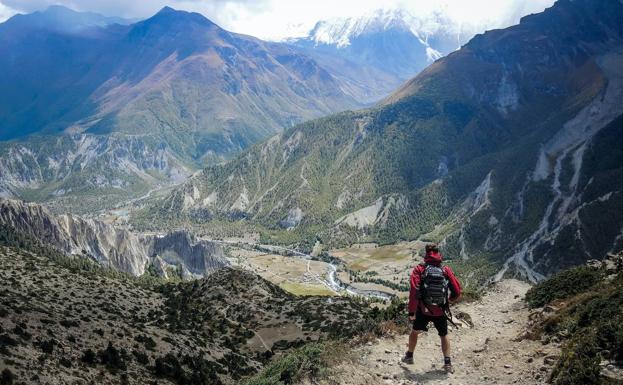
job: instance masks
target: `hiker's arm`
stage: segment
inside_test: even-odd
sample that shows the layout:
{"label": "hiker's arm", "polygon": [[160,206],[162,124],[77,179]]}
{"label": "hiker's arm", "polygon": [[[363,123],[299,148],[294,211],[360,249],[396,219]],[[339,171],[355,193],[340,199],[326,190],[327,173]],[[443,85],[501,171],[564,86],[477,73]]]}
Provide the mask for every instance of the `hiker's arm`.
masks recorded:
{"label": "hiker's arm", "polygon": [[410,279],[410,291],[408,307],[409,316],[411,317],[415,315],[418,305],[418,293],[420,282],[420,274],[418,270],[419,266],[416,266],[412,271]]}
{"label": "hiker's arm", "polygon": [[461,286],[458,280],[452,270],[449,266],[445,266],[445,269],[447,277],[449,282],[450,296],[450,301],[455,301],[460,297],[461,293]]}

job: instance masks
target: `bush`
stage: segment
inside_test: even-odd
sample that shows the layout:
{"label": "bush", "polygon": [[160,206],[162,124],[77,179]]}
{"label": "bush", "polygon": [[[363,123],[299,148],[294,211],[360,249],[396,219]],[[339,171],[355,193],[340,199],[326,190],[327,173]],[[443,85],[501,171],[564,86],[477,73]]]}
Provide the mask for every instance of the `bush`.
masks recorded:
{"label": "bush", "polygon": [[53,339],[49,339],[51,340],[43,341],[40,344],[40,346],[43,352],[49,354],[53,353],[54,347],[56,345],[56,341]]}
{"label": "bush", "polygon": [[167,378],[180,385],[221,385],[222,383],[217,375],[217,369],[220,365],[214,362],[207,361],[202,357],[193,357],[186,355],[179,359],[173,353],[169,352],[166,356],[156,358],[154,367],[155,375],[162,378]]}
{"label": "bush", "polygon": [[603,275],[601,271],[597,269],[585,266],[579,267],[563,271],[540,283],[531,288],[526,294],[525,299],[531,308],[543,306],[555,300],[565,299],[577,294],[585,291],[599,282]]}
{"label": "bush", "polygon": [[328,365],[329,353],[336,353],[336,344],[322,343],[310,343],[294,351],[275,362],[271,364],[259,374],[243,382],[243,385],[286,385],[295,383],[307,376],[312,377],[316,376],[323,372]]}
{"label": "bush", "polygon": [[100,362],[113,371],[120,370],[127,370],[126,359],[126,355],[124,351],[120,351],[113,346],[112,342],[109,342],[107,348],[99,352]]}
{"label": "bush", "polygon": [[63,366],[67,368],[71,368],[72,367],[72,363],[71,360],[65,357],[62,357],[59,361],[59,363]]}
{"label": "bush", "polygon": [[[604,384],[604,379],[600,375],[602,360],[610,360],[619,361],[623,360],[623,297],[623,275],[602,284],[594,284],[588,287],[590,294],[586,289],[572,297],[565,295],[565,304],[553,317],[547,318],[541,327],[547,333],[558,333],[562,336],[570,336],[563,345],[562,354],[552,372],[551,383],[555,385],[567,385],[578,384],[591,385]],[[555,285],[547,285],[548,281],[543,282],[542,287],[551,287],[552,291],[559,289],[558,293],[549,293],[551,298],[558,298],[563,297],[566,287],[563,283],[573,282],[586,268],[576,268],[568,272],[551,278],[558,281]],[[534,297],[546,302],[546,292]],[[591,274],[599,274],[594,269]]]}
{"label": "bush", "polygon": [[81,361],[86,364],[92,365],[95,364],[96,360],[96,355],[94,351],[90,349],[87,349],[83,354],[81,358]]}
{"label": "bush", "polygon": [[133,352],[132,352],[137,362],[144,365],[148,365],[149,364],[149,360],[147,354],[144,352],[142,352],[134,350]]}
{"label": "bush", "polygon": [[0,385],[12,385],[15,379],[15,375],[7,368],[5,368],[0,374]]}
{"label": "bush", "polygon": [[597,352],[597,347],[594,341],[595,335],[582,335],[577,342],[568,345],[564,348],[561,356],[553,370],[551,377],[553,383],[557,385],[575,385],[579,384],[588,385],[596,385],[601,384],[600,375],[600,358]]}

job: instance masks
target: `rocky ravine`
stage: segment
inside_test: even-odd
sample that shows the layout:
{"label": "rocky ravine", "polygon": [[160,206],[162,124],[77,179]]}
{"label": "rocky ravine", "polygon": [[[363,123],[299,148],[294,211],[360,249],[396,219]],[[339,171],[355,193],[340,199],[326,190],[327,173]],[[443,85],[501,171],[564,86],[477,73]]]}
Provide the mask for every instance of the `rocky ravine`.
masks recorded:
{"label": "rocky ravine", "polygon": [[403,365],[400,360],[406,348],[407,336],[401,335],[371,343],[353,352],[353,358],[333,369],[330,379],[321,384],[361,385],[384,384],[398,385],[403,384],[420,385],[445,384],[481,385],[492,384],[521,384],[530,385],[547,383],[550,367],[554,363],[559,352],[559,346],[555,343],[546,344],[521,338],[529,321],[530,312],[522,299],[530,285],[516,280],[504,280],[494,285],[481,301],[455,306],[454,315],[469,314],[474,327],[461,322],[461,328],[451,331],[452,354],[455,373],[447,375],[441,368],[443,363],[438,338],[431,324],[429,332],[421,336],[415,354],[415,365]]}
{"label": "rocky ravine", "polygon": [[70,214],[56,216],[52,214],[43,206],[19,201],[0,198],[0,224],[13,229],[19,233],[32,237],[66,254],[90,257],[102,265],[126,272],[137,276],[144,274],[148,267],[152,266],[162,275],[166,276],[170,271],[179,269],[183,278],[207,275],[227,265],[222,247],[215,243],[197,239],[189,233],[180,231],[164,235],[151,235],[138,234],[97,220],[85,219]]}

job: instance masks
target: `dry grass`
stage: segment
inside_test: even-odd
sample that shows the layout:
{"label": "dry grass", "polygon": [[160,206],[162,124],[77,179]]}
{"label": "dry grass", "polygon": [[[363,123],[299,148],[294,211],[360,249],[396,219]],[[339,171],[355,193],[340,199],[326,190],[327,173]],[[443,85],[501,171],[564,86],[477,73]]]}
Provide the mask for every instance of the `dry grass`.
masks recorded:
{"label": "dry grass", "polygon": [[337,294],[325,286],[291,282],[282,282],[279,286],[283,289],[295,295],[302,296],[334,296]]}

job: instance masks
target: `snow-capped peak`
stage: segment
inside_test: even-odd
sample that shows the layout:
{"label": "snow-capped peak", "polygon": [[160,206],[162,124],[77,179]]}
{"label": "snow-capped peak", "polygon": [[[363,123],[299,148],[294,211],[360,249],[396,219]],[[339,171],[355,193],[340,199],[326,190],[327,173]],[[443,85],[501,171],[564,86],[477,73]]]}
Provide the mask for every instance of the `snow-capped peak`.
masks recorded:
{"label": "snow-capped peak", "polygon": [[336,18],[321,21],[317,23],[309,34],[309,38],[313,40],[316,44],[322,44],[335,45],[338,47],[344,47],[350,45],[351,39],[366,33],[379,32],[392,28],[410,28],[405,22],[406,11],[399,10],[388,10],[380,9],[366,14],[360,17]]}
{"label": "snow-capped peak", "polygon": [[319,21],[310,32],[307,39],[312,41],[315,45],[333,45],[340,49],[349,46],[354,39],[361,35],[381,32],[394,29],[409,31],[426,47],[427,58],[431,63],[444,55],[429,44],[428,37],[439,32],[451,32],[454,27],[439,14],[432,14],[426,17],[416,17],[402,9],[378,9],[359,17],[335,18]]}

